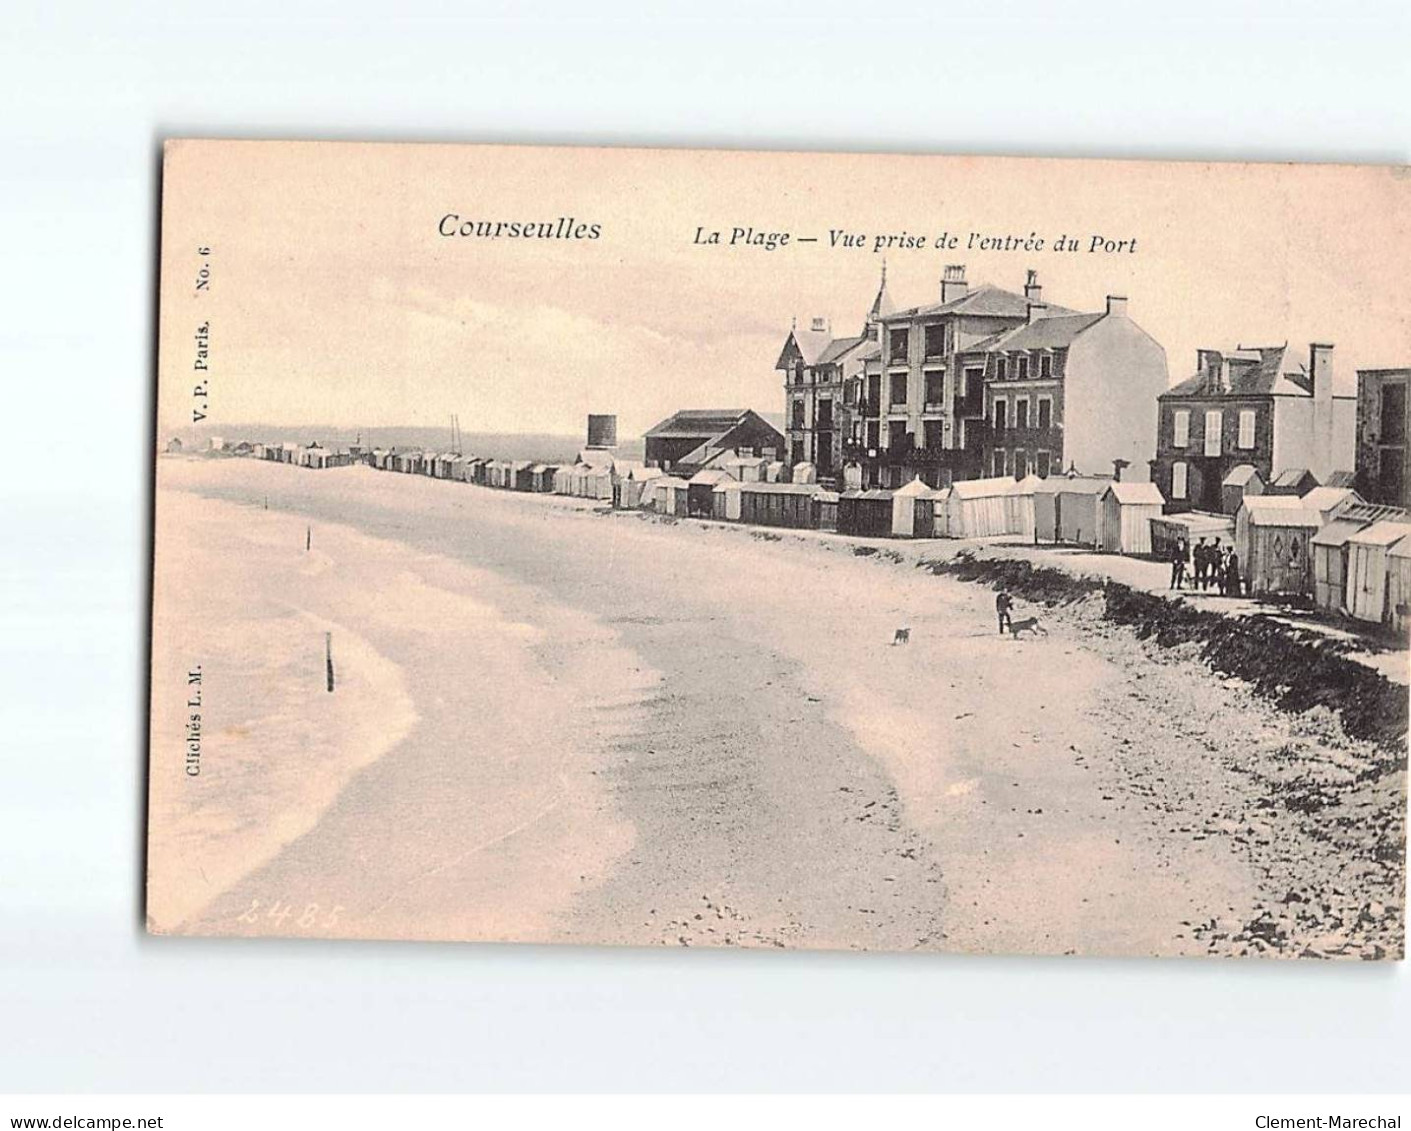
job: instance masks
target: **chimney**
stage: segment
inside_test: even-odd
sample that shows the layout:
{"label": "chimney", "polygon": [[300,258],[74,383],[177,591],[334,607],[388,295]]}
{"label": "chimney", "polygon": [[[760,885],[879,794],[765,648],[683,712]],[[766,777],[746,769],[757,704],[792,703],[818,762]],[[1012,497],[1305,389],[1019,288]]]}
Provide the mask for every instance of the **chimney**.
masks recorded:
{"label": "chimney", "polygon": [[968,285],[965,279],[965,269],[964,264],[958,265],[949,265],[944,268],[941,286],[941,303],[945,304],[960,298],[968,293]]}
{"label": "chimney", "polygon": [[1047,316],[1047,304],[1037,301],[1029,301],[1027,309],[1027,322],[1031,324]]}
{"label": "chimney", "polygon": [[1110,317],[1127,318],[1127,296],[1108,295],[1106,301],[1106,314]]}
{"label": "chimney", "polygon": [[1218,350],[1198,349],[1198,372],[1205,377],[1204,384],[1207,392],[1223,392],[1221,378],[1223,363],[1223,356]]}
{"label": "chimney", "polygon": [[811,322],[811,330],[816,333],[824,332],[828,332],[828,320],[824,317],[814,317]]}
{"label": "chimney", "polygon": [[1333,344],[1310,343],[1309,372],[1312,383],[1312,448],[1309,470],[1322,482],[1334,469],[1333,464]]}
{"label": "chimney", "polygon": [[1028,269],[1024,291],[1025,298],[1032,303],[1040,303],[1042,288],[1038,281],[1038,272],[1033,269]]}

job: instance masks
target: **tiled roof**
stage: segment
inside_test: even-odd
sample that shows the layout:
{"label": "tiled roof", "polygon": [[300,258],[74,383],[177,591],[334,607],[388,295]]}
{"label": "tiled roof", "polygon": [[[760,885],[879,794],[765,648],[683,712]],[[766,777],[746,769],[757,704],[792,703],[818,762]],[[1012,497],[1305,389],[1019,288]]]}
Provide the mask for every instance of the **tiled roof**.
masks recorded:
{"label": "tiled roof", "polygon": [[998,333],[972,346],[970,350],[1007,351],[1021,351],[1063,348],[1068,346],[1076,336],[1104,317],[1104,313],[1082,313],[1042,317],[1026,325]]}
{"label": "tiled roof", "polygon": [[1290,347],[1286,345],[1238,350],[1225,355],[1225,387],[1210,373],[1197,373],[1168,390],[1163,396],[1236,396],[1269,395],[1312,396],[1312,382],[1302,365],[1297,362]]}
{"label": "tiled roof", "polygon": [[826,364],[834,362],[840,359],[847,353],[866,339],[861,336],[833,339],[818,357],[816,364]]}
{"label": "tiled roof", "polygon": [[[924,305],[900,310],[886,317],[884,321],[893,322],[923,316],[932,316],[946,314],[966,314],[976,316],[994,316],[1027,318],[1030,299],[1023,295],[1008,291],[990,284],[982,284],[966,294],[947,303]],[[1063,307],[1048,303],[1048,310],[1054,314],[1067,315],[1075,312]]]}

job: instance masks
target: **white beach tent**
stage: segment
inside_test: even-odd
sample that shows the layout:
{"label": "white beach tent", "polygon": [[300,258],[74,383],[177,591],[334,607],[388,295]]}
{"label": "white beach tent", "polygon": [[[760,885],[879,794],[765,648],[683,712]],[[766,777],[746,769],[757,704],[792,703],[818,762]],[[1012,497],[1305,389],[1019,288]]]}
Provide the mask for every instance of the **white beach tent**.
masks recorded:
{"label": "white beach tent", "polygon": [[1035,539],[1035,492],[1045,481],[1032,471],[1023,478],[1014,482],[1005,498],[1007,533],[1019,535],[1027,542]]}
{"label": "white beach tent", "polygon": [[1149,555],[1152,551],[1150,519],[1161,517],[1165,500],[1154,482],[1117,482],[1110,484],[1100,497],[1098,508],[1098,548],[1105,552],[1132,555]]}
{"label": "white beach tent", "polygon": [[893,504],[892,535],[898,537],[934,537],[934,491],[918,477],[893,492],[892,500]]}
{"label": "white beach tent", "polygon": [[809,462],[801,462],[793,465],[791,481],[796,484],[813,484],[817,482],[816,464]]}
{"label": "white beach tent", "polygon": [[771,461],[766,466],[763,482],[780,482],[782,478],[785,467],[782,461]]}
{"label": "white beach tent", "polygon": [[1350,615],[1362,620],[1377,623],[1387,619],[1387,598],[1390,549],[1411,533],[1411,523],[1384,520],[1374,523],[1349,537],[1347,541],[1348,553],[1345,606]]}
{"label": "white beach tent", "polygon": [[953,483],[947,502],[948,512],[946,526],[950,537],[965,538],[986,537],[1008,533],[1006,497],[1015,481],[1010,477],[994,477],[984,479],[964,480]]}

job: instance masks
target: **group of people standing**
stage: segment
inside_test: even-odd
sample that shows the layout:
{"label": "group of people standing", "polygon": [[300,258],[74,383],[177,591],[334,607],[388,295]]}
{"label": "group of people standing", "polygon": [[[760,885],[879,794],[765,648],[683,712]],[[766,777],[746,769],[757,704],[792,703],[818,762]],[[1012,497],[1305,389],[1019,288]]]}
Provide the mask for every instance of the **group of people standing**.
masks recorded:
{"label": "group of people standing", "polygon": [[1171,554],[1172,570],[1170,588],[1176,590],[1185,588],[1188,579],[1193,590],[1204,591],[1217,588],[1222,595],[1237,596],[1241,594],[1242,586],[1238,556],[1233,547],[1221,544],[1221,539],[1217,536],[1209,543],[1203,535],[1193,548],[1184,537],[1177,539]]}

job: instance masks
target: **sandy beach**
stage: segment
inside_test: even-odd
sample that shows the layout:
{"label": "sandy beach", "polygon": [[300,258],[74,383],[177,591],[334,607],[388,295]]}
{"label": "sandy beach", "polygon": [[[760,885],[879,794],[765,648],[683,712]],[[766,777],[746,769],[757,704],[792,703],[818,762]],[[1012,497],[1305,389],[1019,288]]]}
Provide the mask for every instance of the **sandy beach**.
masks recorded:
{"label": "sandy beach", "polygon": [[[1014,641],[995,632],[992,591],[866,554],[840,540],[807,542],[754,530],[602,512],[576,501],[505,493],[357,467],[318,472],[241,460],[159,460],[158,669],[154,675],[151,922],[158,931],[1090,954],[1371,956],[1402,945],[1400,871],[1375,846],[1404,840],[1403,773],[1368,777],[1378,752],[1344,735],[1326,710],[1286,715],[1179,650],[1163,653],[1081,608],[1042,612],[1049,635]],[[185,781],[179,728],[185,671],[196,662],[208,670],[202,776]],[[1326,803],[1303,810],[1275,800],[1291,782],[1317,785]],[[324,632],[332,632],[339,689],[321,689]],[[1373,825],[1375,843],[1346,830]]]}

